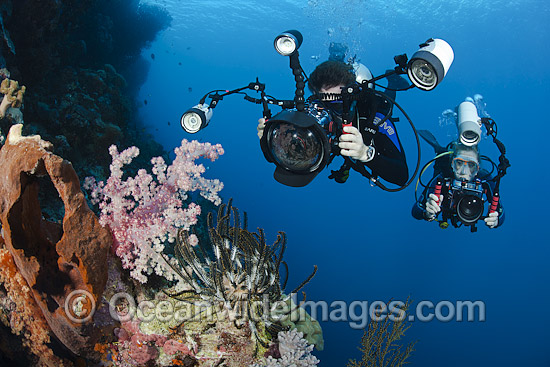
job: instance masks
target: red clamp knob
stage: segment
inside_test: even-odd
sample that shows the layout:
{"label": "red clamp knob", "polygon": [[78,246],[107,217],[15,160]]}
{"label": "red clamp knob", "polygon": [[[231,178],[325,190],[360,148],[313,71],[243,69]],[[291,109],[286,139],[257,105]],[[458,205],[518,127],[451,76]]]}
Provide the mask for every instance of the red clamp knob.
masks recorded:
{"label": "red clamp knob", "polygon": [[343,131],[343,128],[349,126],[353,126],[351,122],[348,124],[342,124],[342,133],[345,134],[350,134],[348,133]]}

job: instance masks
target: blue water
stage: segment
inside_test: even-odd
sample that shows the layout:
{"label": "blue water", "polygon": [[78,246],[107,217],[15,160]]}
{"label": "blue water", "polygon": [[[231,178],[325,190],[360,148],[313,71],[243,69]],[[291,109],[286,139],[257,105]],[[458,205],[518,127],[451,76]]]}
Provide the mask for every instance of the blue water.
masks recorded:
{"label": "blue water", "polygon": [[[413,322],[404,341],[419,340],[411,360],[413,366],[550,366],[550,294],[548,285],[550,281],[547,209],[550,204],[546,190],[549,179],[546,142],[550,132],[547,115],[550,77],[549,27],[550,5],[546,0],[531,0],[367,1],[195,1],[159,0],[173,15],[172,27],[162,33],[145,54],[153,64],[139,97],[148,101],[139,111],[157,140],[170,150],[186,137],[223,144],[226,154],[209,166],[207,177],[221,179],[225,185],[222,195],[248,214],[251,228],[263,227],[271,241],[279,230],[287,233],[289,242],[285,257],[290,269],[289,290],[300,283],[317,264],[320,270],[305,289],[309,300],[346,301],[404,300],[410,295],[414,305],[421,301],[483,301],[486,306],[486,321]],[[273,181],[274,166],[265,162],[256,133],[256,123],[262,109],[235,96],[226,97],[215,110],[210,126],[192,137],[179,127],[179,116],[211,89],[234,89],[260,78],[272,96],[283,99],[293,98],[294,82],[287,59],[275,53],[272,40],[280,31],[298,28],[305,37],[300,53],[302,65],[307,73],[328,57],[328,42],[346,42],[376,76],[393,67],[393,56],[404,53],[412,56],[419,44],[431,37],[443,38],[452,45],[456,58],[445,80],[431,93],[416,89],[398,94],[398,99],[419,129],[430,129],[443,145],[455,137],[456,130],[441,122],[442,112],[477,94],[483,95],[486,111],[499,125],[499,139],[505,143],[512,166],[501,184],[502,201],[506,211],[506,223],[494,231],[483,226],[473,235],[467,228],[440,230],[435,223],[415,221],[409,213],[414,200],[414,185],[399,193],[388,193],[372,186],[355,172],[344,186],[328,179],[329,170],[325,170],[306,188],[290,188]],[[362,331],[351,328],[349,322],[322,322],[326,350],[314,353],[321,359],[320,366],[344,366],[349,358],[360,358],[359,348]],[[397,128],[408,155],[409,168],[414,168],[416,156],[412,132],[402,119]],[[480,145],[482,152],[497,158],[494,146],[486,139]],[[422,164],[433,157],[433,150],[422,143]],[[338,169],[337,161],[329,168]]]}

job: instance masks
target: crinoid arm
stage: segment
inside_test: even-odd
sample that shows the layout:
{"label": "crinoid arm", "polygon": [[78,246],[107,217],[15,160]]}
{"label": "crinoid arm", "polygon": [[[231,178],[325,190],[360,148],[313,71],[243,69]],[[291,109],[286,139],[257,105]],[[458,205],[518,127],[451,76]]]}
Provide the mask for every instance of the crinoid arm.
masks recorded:
{"label": "crinoid arm", "polygon": [[296,293],[306,285],[315,275],[317,271],[317,265],[314,265],[314,269],[312,273],[297,287],[290,293]]}
{"label": "crinoid arm", "polygon": [[[267,348],[271,340],[284,326],[278,324],[264,309],[264,302],[279,302],[284,299],[283,290],[288,280],[288,266],[283,260],[287,239],[285,232],[279,232],[276,240],[272,245],[267,244],[266,237],[263,229],[259,228],[254,233],[247,230],[248,219],[245,212],[243,221],[239,212],[231,200],[226,204],[220,204],[216,217],[210,212],[207,217],[208,238],[203,238],[197,243],[192,241],[192,234],[182,229],[178,234],[174,251],[177,262],[174,266],[176,272],[191,289],[180,293],[166,293],[172,297],[187,300],[199,298],[218,310],[218,317],[225,317],[235,325],[240,327],[247,325],[258,349]],[[316,265],[312,274],[295,289],[295,293],[305,286],[313,277],[317,269]],[[283,287],[281,287],[281,268],[283,268]]]}

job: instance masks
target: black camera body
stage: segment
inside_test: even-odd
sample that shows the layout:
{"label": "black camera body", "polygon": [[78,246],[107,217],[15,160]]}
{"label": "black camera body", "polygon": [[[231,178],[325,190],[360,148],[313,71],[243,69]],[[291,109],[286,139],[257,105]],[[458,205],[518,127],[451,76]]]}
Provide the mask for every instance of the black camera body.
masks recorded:
{"label": "black camera body", "polygon": [[316,101],[310,101],[306,107],[305,112],[314,118],[323,129],[325,131],[330,148],[331,153],[338,155],[340,153],[340,149],[338,145],[339,139],[343,132],[342,120],[335,119],[323,104],[322,102]]}
{"label": "black camera body", "polygon": [[447,188],[446,199],[446,204],[442,209],[444,223],[449,219],[455,228],[461,224],[471,227],[472,232],[476,231],[476,226],[477,221],[483,218],[484,209],[485,205],[485,201],[483,197],[485,192],[482,181],[478,179],[474,181],[470,182],[448,179],[445,184]]}
{"label": "black camera body", "polygon": [[[317,119],[319,123],[325,130],[333,148],[332,152],[337,155],[341,153],[338,144],[339,138],[343,133],[343,126],[353,126],[366,133],[365,143],[370,145],[370,139],[378,132],[379,128],[389,119],[393,109],[393,103],[395,102],[384,93],[368,87],[368,83],[364,82],[359,84],[355,83],[342,89],[342,93],[337,95],[340,103],[340,111],[335,111],[330,109],[329,105],[334,102],[324,102],[317,100],[310,101],[306,111]],[[321,99],[332,95],[320,94]],[[391,121],[397,121],[396,118]]]}
{"label": "black camera body", "polygon": [[324,94],[312,96],[305,102],[302,111],[296,108],[284,109],[267,121],[264,130],[260,143],[263,154],[267,161],[277,166],[274,176],[277,181],[286,185],[298,187],[307,185],[315,176],[329,164],[333,156],[340,155],[339,139],[343,132],[343,126],[355,126],[361,130],[365,144],[370,145],[374,136],[389,118],[394,102],[383,93],[369,88],[366,83],[354,84],[343,88],[342,94]]}

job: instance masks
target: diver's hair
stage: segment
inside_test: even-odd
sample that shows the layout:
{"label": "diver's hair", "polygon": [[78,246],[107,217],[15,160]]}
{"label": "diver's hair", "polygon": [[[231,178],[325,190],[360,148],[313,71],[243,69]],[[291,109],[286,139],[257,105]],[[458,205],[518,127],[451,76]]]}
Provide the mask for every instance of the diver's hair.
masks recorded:
{"label": "diver's hair", "polygon": [[340,85],[346,86],[354,82],[356,78],[352,65],[340,61],[330,60],[319,64],[311,74],[308,81],[308,86],[311,92],[317,95],[323,87],[326,89]]}
{"label": "diver's hair", "polygon": [[452,153],[453,158],[454,158],[459,155],[460,152],[470,152],[474,153],[478,161],[479,164],[480,162],[480,154],[477,145],[469,146],[462,144],[461,142],[455,141],[452,146],[453,154]]}

